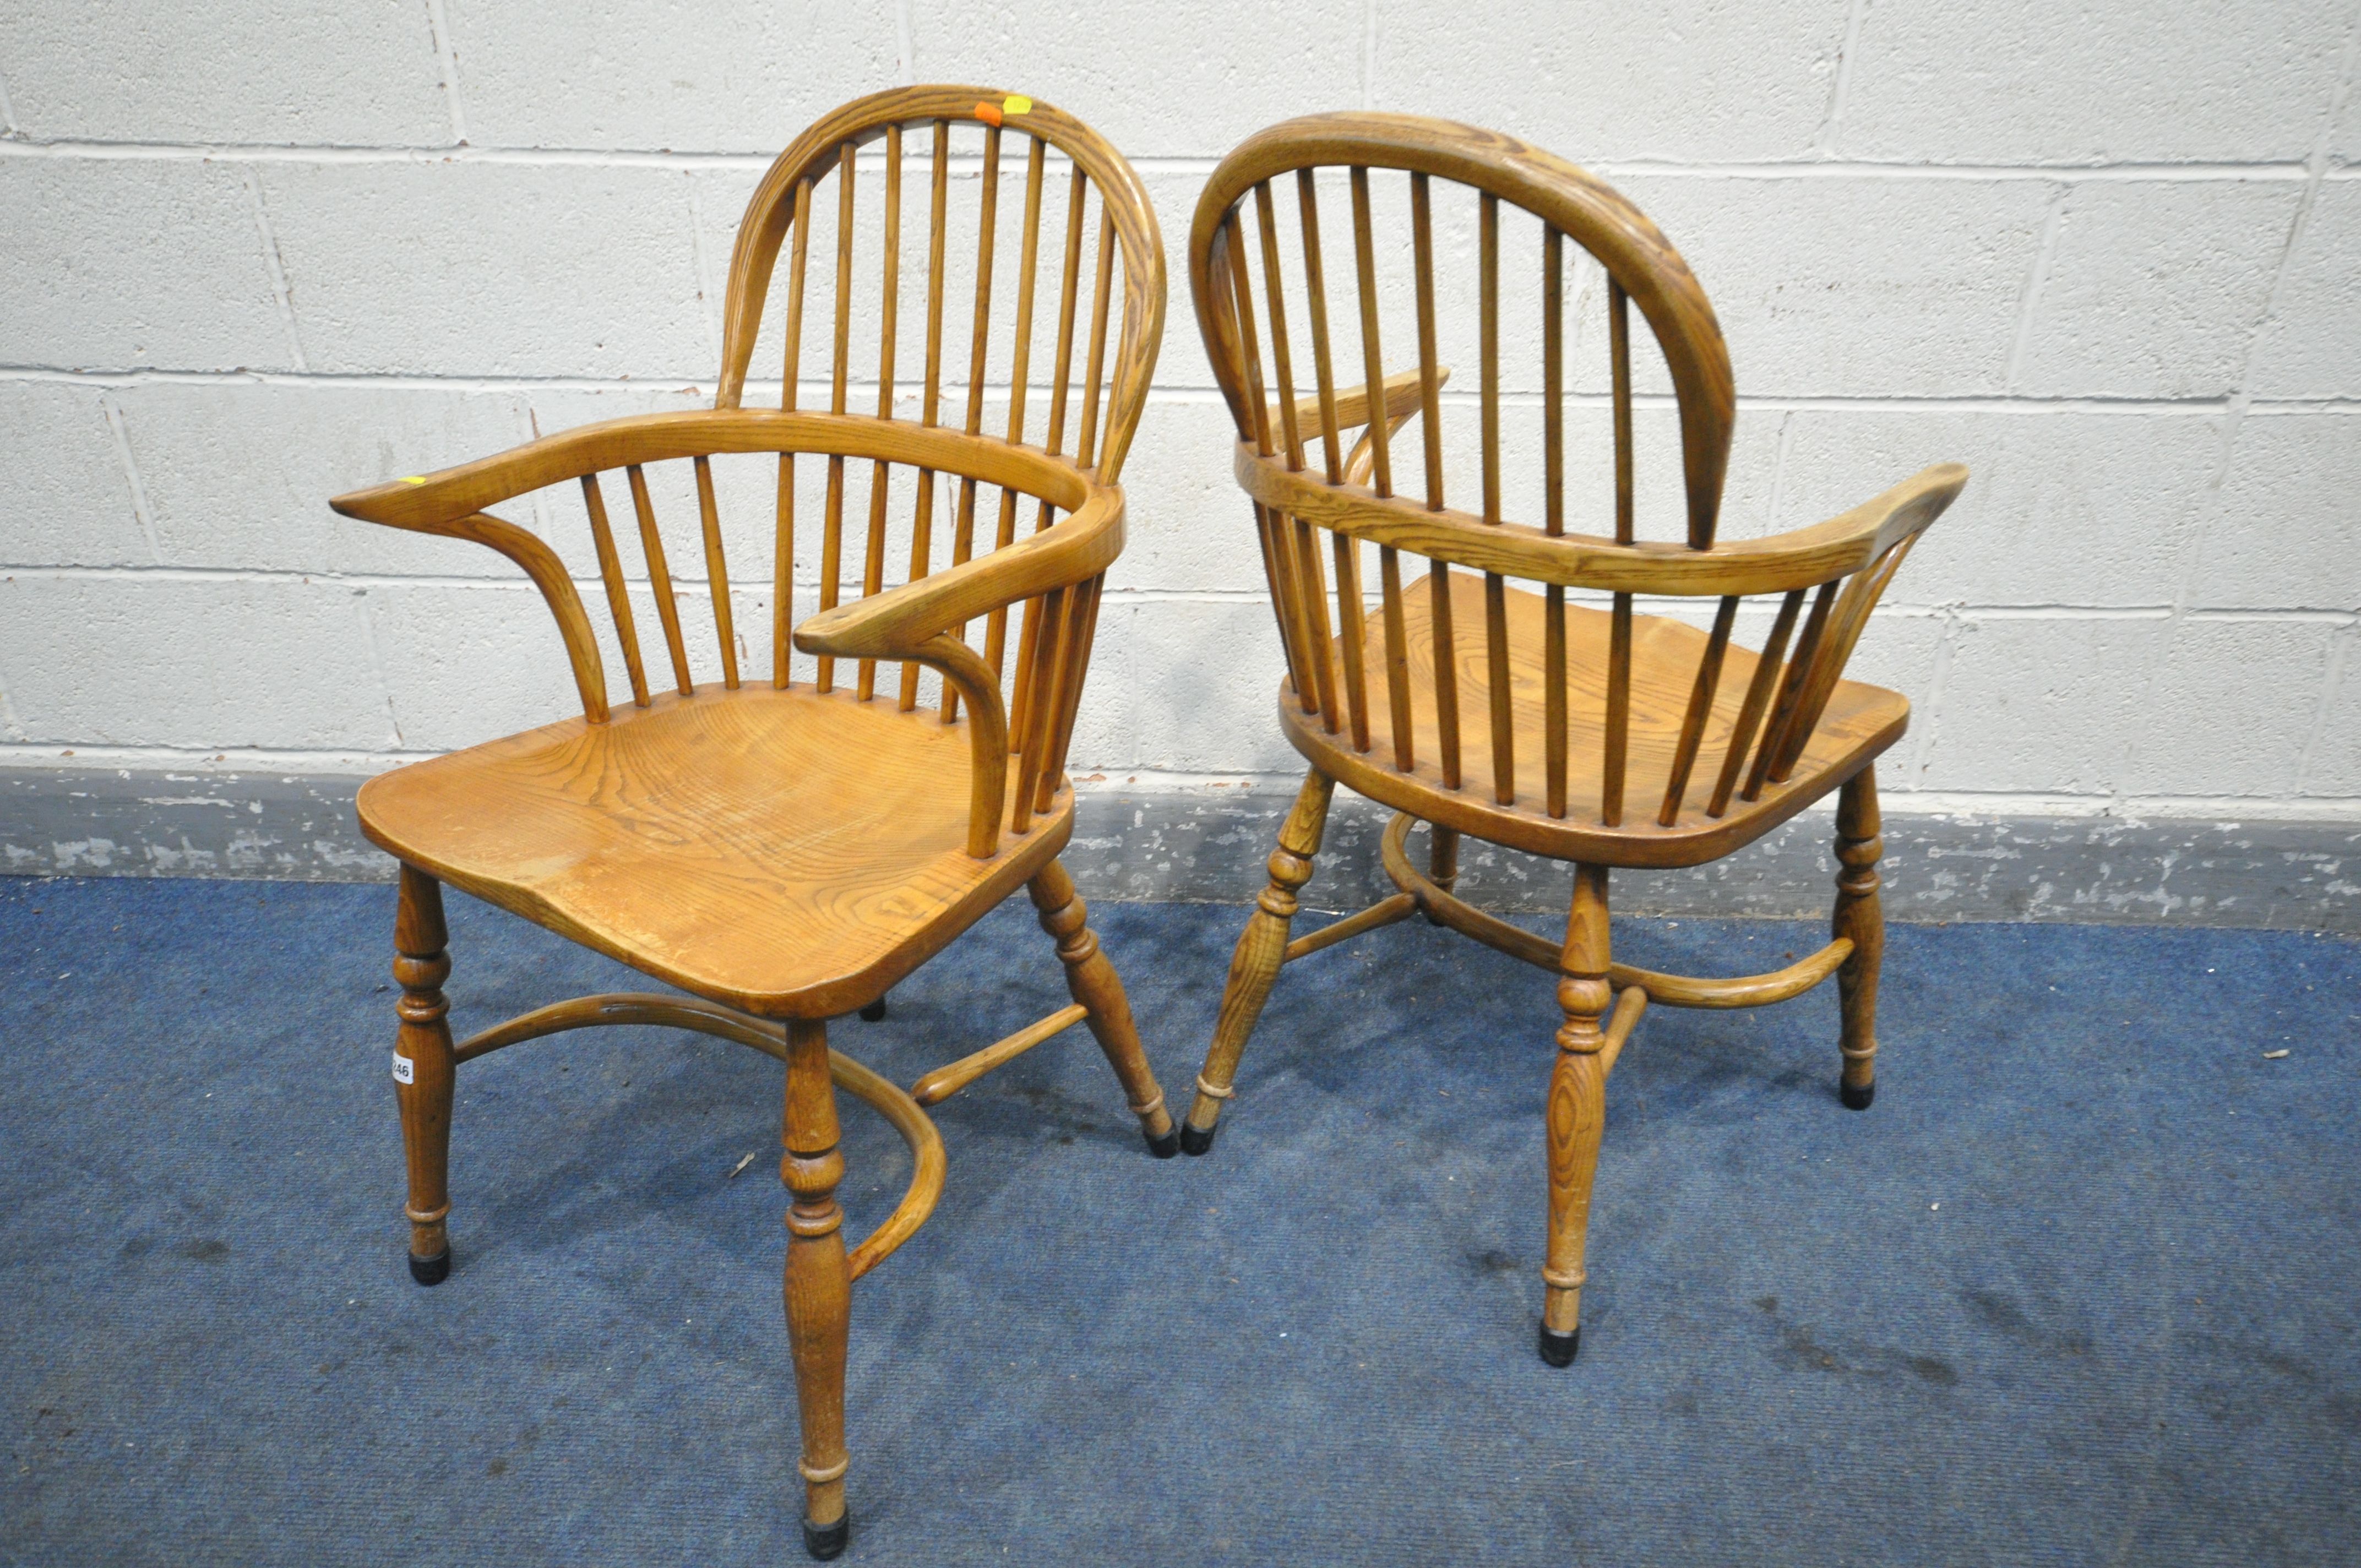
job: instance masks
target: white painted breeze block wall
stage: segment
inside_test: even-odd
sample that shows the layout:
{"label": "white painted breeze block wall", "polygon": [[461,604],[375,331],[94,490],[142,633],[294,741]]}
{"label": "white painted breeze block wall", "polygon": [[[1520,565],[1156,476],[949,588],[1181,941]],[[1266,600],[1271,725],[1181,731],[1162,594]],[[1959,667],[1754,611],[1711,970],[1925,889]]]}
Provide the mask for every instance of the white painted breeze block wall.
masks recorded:
{"label": "white painted breeze block wall", "polygon": [[1280,658],[1184,283],[1189,214],[1211,165],[1251,130],[1298,112],[1360,105],[1464,118],[1522,136],[1601,172],[1656,217],[1704,280],[1730,335],[1742,408],[1725,528],[1735,536],[1814,522],[1935,460],[1964,460],[1976,478],[1900,576],[1855,671],[1908,691],[1918,717],[1884,772],[1891,808],[2361,817],[2361,104],[2355,103],[2356,0],[1951,5],[1930,0],[1508,4],[1486,0],[1126,0],[1100,5],[746,0],[239,0],[131,7],[21,0],[0,19],[0,763],[368,771],[565,714],[572,706],[557,641],[528,584],[491,554],[336,519],[327,495],[501,449],[540,430],[709,399],[719,359],[719,287],[738,213],[770,157],[825,108],[896,82],[961,79],[1036,94],[1089,119],[1137,163],[1158,203],[1175,283],[1166,350],[1129,472],[1133,543],[1112,577],[1076,771],[1150,787],[1273,780],[1295,766],[1270,718]]}

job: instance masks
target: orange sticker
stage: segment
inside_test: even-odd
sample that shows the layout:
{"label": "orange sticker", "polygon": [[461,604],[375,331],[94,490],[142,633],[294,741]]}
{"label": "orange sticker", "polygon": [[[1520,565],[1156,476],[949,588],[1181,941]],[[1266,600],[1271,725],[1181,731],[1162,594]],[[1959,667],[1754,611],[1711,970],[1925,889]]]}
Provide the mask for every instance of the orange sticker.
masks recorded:
{"label": "orange sticker", "polygon": [[976,119],[996,128],[1003,125],[1004,119],[1000,106],[980,101],[974,107],[973,113]]}

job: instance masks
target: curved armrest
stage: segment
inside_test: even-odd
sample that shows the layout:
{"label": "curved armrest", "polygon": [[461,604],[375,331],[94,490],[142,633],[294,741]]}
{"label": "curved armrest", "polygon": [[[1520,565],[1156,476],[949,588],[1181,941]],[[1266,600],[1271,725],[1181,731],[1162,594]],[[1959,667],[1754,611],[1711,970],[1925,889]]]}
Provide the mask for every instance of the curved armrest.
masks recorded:
{"label": "curved armrest", "polygon": [[951,630],[993,610],[1097,576],[1119,555],[1124,540],[1124,504],[1121,490],[1092,483],[1088,498],[1077,510],[1050,528],[980,558],[807,618],[795,631],[794,643],[805,652],[839,657],[908,659],[938,671],[968,702],[972,729],[972,789],[968,853],[984,859],[995,852],[1006,781],[1007,724],[995,672]]}
{"label": "curved armrest", "polygon": [[804,652],[840,657],[917,658],[917,650],[931,638],[991,611],[1096,576],[1115,560],[1124,543],[1124,500],[1119,489],[1093,484],[1089,500],[1054,526],[984,555],[840,607],[814,613],[798,625],[793,640]]}
{"label": "curved armrest", "polygon": [[1552,536],[1525,523],[1492,522],[1456,510],[1430,510],[1414,499],[1378,497],[1364,487],[1329,484],[1309,473],[1290,472],[1281,459],[1267,458],[1241,442],[1233,465],[1238,483],[1256,500],[1323,527],[1477,570],[1565,587],[1687,597],[1759,594],[1809,587],[1860,570],[1928,526],[1966,484],[1969,470],[1958,464],[1938,464],[1834,519],[1775,537],[1724,543],[1704,551],[1675,543],[1616,543],[1612,539],[1576,534]]}
{"label": "curved armrest", "polygon": [[[934,469],[1025,492],[1074,514],[1049,534],[1064,534],[1092,516],[1102,491],[1070,460],[987,437],[867,416],[732,408],[642,415],[594,423],[547,436],[487,458],[338,496],[329,505],[344,515],[390,527],[479,542],[514,561],[535,583],[558,624],[587,717],[594,723],[609,718],[606,679],[597,641],[569,572],[546,542],[484,509],[540,488],[615,467],[729,452],[806,454],[861,457]],[[1115,538],[1108,558],[1121,544],[1119,494],[1114,500]],[[908,639],[921,642],[935,626]],[[882,596],[853,609],[883,604]]]}
{"label": "curved armrest", "polygon": [[341,514],[420,532],[444,532],[438,525],[537,488],[614,467],[722,453],[792,453],[867,458],[949,472],[1027,492],[1069,510],[1082,506],[1090,483],[1071,461],[994,438],[867,415],[815,413],[798,411],[730,409],[641,415],[595,423],[541,438],[489,458],[338,496],[329,504]]}

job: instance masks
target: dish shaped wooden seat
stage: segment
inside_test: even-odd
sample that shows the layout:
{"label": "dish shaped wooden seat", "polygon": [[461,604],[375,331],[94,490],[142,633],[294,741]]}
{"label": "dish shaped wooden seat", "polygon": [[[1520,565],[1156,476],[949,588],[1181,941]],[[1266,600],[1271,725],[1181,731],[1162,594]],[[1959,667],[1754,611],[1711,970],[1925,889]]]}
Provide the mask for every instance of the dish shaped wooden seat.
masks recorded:
{"label": "dish shaped wooden seat", "polygon": [[1045,866],[1071,835],[1071,793],[1062,785],[1024,838],[985,860],[969,855],[968,736],[932,711],[905,713],[842,690],[822,695],[808,687],[663,694],[599,725],[575,718],[402,769],[365,784],[358,806],[368,836],[405,862],[670,983],[763,1017],[824,1019],[866,1006]]}
{"label": "dish shaped wooden seat", "polygon": [[[887,92],[839,108],[796,139],[760,181],[736,234],[714,408],[590,424],[441,473],[407,477],[336,499],[336,510],[374,523],[486,544],[526,573],[557,624],[583,710],[578,716],[394,772],[361,791],[363,828],[401,861],[395,971],[402,991],[393,1069],[408,1161],[411,1272],[430,1286],[450,1272],[448,1149],[456,1069],[494,1050],[589,1026],[662,1024],[747,1046],[785,1062],[781,1175],[789,1190],[785,1299],[800,1419],[807,1546],[824,1558],[846,1546],[844,1385],[850,1285],[916,1233],[941,1192],[945,1152],[925,1108],[1079,1023],[1097,1038],[1154,1155],[1179,1144],[1116,975],[1059,859],[1074,824],[1065,771],[1107,570],[1124,545],[1123,469],[1161,339],[1166,277],[1155,215],[1133,170],[1099,136],[1055,106],[994,90],[930,85]],[[1071,1004],[899,1087],[829,1047],[828,1020],[849,1012],[881,1020],[888,989],[1022,886],[1062,966]],[[564,999],[455,1042],[447,1023],[446,882],[686,992]],[[889,1219],[855,1246],[842,1236],[837,1088],[884,1115],[913,1148],[912,1185]],[[769,670],[749,672],[725,543],[751,510],[772,549],[753,590],[769,623]],[[748,406],[750,368],[779,263],[785,262],[777,407]],[[609,660],[586,610],[584,587],[604,598],[629,698],[609,688]],[[557,507],[578,505],[589,536],[583,560],[562,560]],[[824,322],[825,358],[806,385],[807,317]],[[873,413],[856,410],[854,340],[862,342]],[[653,609],[661,653],[643,660],[639,634]],[[621,493],[633,528],[619,530],[608,502]],[[493,512],[530,506],[538,532]]]}
{"label": "dish shaped wooden seat", "polygon": [[[1546,599],[1510,587],[1503,591],[1513,798],[1504,806],[1488,793],[1448,789],[1442,779],[1434,615],[1428,595],[1402,596],[1402,639],[1411,719],[1409,771],[1371,761],[1395,754],[1389,708],[1372,707],[1367,752],[1354,747],[1349,731],[1331,735],[1286,682],[1279,714],[1288,738],[1321,772],[1372,799],[1489,840],[1559,859],[1614,865],[1681,866],[1711,861],[1751,841],[1834,788],[1906,729],[1909,703],[1898,693],[1861,683],[1839,681],[1791,775],[1752,800],[1730,799],[1717,817],[1705,789],[1686,795],[1669,826],[1651,815],[1606,832],[1598,828],[1605,777],[1597,766],[1569,765],[1563,816],[1548,812]],[[1665,776],[1677,755],[1698,669],[1712,645],[1708,633],[1670,617],[1635,616],[1631,622],[1626,767],[1637,777]],[[1607,674],[1611,663],[1613,613],[1567,605],[1561,679],[1567,701],[1565,744],[1569,762],[1594,762],[1603,754]],[[1700,755],[1725,756],[1762,656],[1730,646],[1701,735]],[[1490,711],[1490,663],[1480,640],[1453,641],[1452,652],[1458,698],[1473,712]],[[1360,641],[1366,689],[1385,687],[1385,610],[1368,616]],[[1486,615],[1483,583],[1463,573],[1449,579],[1453,625],[1481,626]],[[1479,779],[1494,776],[1489,726],[1477,726],[1459,740],[1462,768]]]}
{"label": "dish shaped wooden seat", "polygon": [[[1729,354],[1705,291],[1664,235],[1619,193],[1564,159],[1488,130],[1399,115],[1343,113],[1295,119],[1252,137],[1217,167],[1197,205],[1189,250],[1192,295],[1207,352],[1237,429],[1233,472],[1250,500],[1287,669],[1278,703],[1282,731],[1311,764],[1239,942],[1181,1144],[1192,1155],[1209,1150],[1245,1047],[1281,965],[1418,913],[1552,972],[1559,1012],[1546,1122],[1549,1201],[1541,1354],[1560,1366],[1576,1354],[1587,1218],[1609,1072],[1650,1003],[1718,1009],[1783,1001],[1834,976],[1841,990],[1841,1103],[1866,1109],[1873,1094],[1874,1006],[1882,942],[1873,760],[1907,729],[1902,696],[1842,677],[1872,609],[1917,537],[1960,492],[1966,470],[1939,464],[1827,522],[1767,538],[1719,542],[1717,530],[1737,407]],[[1609,869],[1697,866],[1734,852],[1829,794],[1838,794],[1838,894],[1828,945],[1773,974],[1710,978],[1654,973],[1611,961],[1608,914]],[[1312,933],[1290,936],[1338,783],[1396,810],[1380,849],[1397,894]],[[1454,894],[1462,834],[1574,863],[1572,906],[1564,941],[1551,941],[1475,908]],[[1679,538],[1640,539],[1639,424],[1662,411],[1678,444]],[[1635,393],[1632,307],[1650,328],[1671,403]],[[1570,455],[1570,424],[1611,430],[1611,461],[1585,466]],[[1478,366],[1475,388],[1445,395],[1447,339]],[[1428,868],[1411,864],[1409,834],[1428,828]],[[1605,374],[1568,362],[1586,341]],[[1505,283],[1503,256],[1526,258]]]}

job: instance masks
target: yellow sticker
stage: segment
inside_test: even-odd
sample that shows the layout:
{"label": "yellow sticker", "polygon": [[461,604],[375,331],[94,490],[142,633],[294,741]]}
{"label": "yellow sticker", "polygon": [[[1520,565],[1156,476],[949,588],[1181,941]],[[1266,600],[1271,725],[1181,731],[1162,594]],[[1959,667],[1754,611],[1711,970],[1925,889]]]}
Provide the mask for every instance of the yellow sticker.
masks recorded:
{"label": "yellow sticker", "polygon": [[401,477],[399,482],[411,485],[423,485],[426,481],[425,477],[416,476],[407,476]]}
{"label": "yellow sticker", "polygon": [[1005,114],[1011,115],[1020,115],[1029,112],[1033,106],[1032,100],[1027,96],[1020,94],[1011,94],[1005,99],[1002,107]]}

